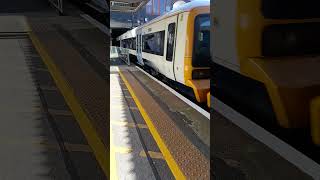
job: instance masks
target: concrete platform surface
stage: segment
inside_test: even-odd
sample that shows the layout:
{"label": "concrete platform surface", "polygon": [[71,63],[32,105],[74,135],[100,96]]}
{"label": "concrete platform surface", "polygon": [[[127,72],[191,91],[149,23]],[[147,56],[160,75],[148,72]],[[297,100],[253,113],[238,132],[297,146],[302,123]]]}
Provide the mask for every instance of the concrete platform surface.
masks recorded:
{"label": "concrete platform surface", "polygon": [[111,170],[114,166],[114,171],[111,171],[111,179],[163,179],[174,179],[174,178],[164,158],[151,134],[145,121],[140,113],[138,108],[119,74],[119,70],[118,66],[113,66],[111,71],[110,80],[111,87],[110,88],[110,111],[111,139],[110,143],[111,149],[111,157],[114,161],[111,160]]}
{"label": "concrete platform surface", "polygon": [[[209,179],[209,144],[210,140],[209,121],[205,116],[190,107],[176,96],[149,77],[133,65],[129,66],[125,65],[120,59],[114,58],[111,62],[111,76],[116,76],[120,75],[122,82],[118,83],[111,83],[111,89],[116,89],[110,92],[110,97],[115,96],[116,103],[111,103],[111,116],[115,111],[115,114],[122,114],[121,118],[129,115],[125,111],[121,113],[115,109],[120,106],[124,109],[129,109],[131,113],[138,112],[143,116],[139,118],[142,124],[146,124],[155,142],[153,148],[159,149],[175,179],[183,178],[192,179]],[[124,97],[122,100],[117,99],[119,86]],[[126,143],[131,143],[130,138],[125,138]],[[127,105],[123,106],[124,101]],[[120,74],[116,72],[120,70]],[[146,167],[146,175],[148,171]],[[150,142],[150,139],[145,142]],[[139,129],[146,129],[140,127]],[[132,143],[135,145],[138,143]]]}
{"label": "concrete platform surface", "polygon": [[17,39],[0,39],[0,47],[1,51],[0,56],[1,61],[0,72],[0,79],[2,83],[0,94],[0,98],[2,101],[0,111],[1,116],[0,125],[1,137],[0,141],[1,145],[0,154],[0,179],[6,179],[10,180],[27,179],[33,180],[42,179],[70,179],[68,172],[67,172],[61,152],[57,151],[52,151],[41,143],[49,140],[50,144],[58,146],[51,129],[49,125],[46,121],[46,118],[41,110],[42,105],[35,85],[34,85],[31,73],[29,72],[23,52]]}
{"label": "concrete platform surface", "polygon": [[294,180],[304,180],[313,179],[313,178],[282,157],[276,152],[244,131],[244,130],[240,128],[231,122],[221,114],[213,110],[211,114],[212,127],[214,127],[212,135],[213,138],[212,143],[213,149],[211,149],[211,159],[213,163],[213,172],[216,179],[237,179],[242,180],[249,179],[270,180],[268,179],[277,180],[289,179]]}

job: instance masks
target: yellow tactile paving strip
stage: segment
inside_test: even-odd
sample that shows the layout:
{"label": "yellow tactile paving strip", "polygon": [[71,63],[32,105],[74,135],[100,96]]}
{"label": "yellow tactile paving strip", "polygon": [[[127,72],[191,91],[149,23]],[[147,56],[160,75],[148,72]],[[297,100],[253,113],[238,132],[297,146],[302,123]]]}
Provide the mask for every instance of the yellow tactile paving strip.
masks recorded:
{"label": "yellow tactile paving strip", "polygon": [[[62,63],[63,59],[63,53],[55,53],[54,50],[57,46],[54,45],[57,43],[65,46],[69,45],[67,43],[63,44],[65,41],[55,32],[31,32],[29,32],[29,36],[41,57],[47,66],[57,86],[60,90],[75,117],[100,165],[107,177],[109,176],[109,149],[107,141],[107,136],[109,129],[104,128],[102,132],[101,129],[106,125],[102,122],[106,120],[106,100],[105,85],[103,79],[96,78],[96,81],[89,78],[96,77],[90,69],[89,67],[85,67],[85,64],[80,61],[79,60],[77,68],[87,68],[87,71],[78,71],[76,68],[72,68],[69,65],[69,70],[65,69],[71,61],[67,63]],[[90,96],[90,89],[86,88],[91,84],[98,83],[98,88],[94,88],[95,90],[94,96]],[[69,52],[69,57],[72,53],[75,58],[68,59],[78,60],[82,57],[78,54]],[[78,77],[75,81],[76,72],[81,72],[85,78]],[[81,85],[80,81],[86,85],[80,89],[73,85]],[[104,126],[97,126],[97,123],[103,124]],[[92,100],[98,100],[93,105]],[[82,73],[87,72],[86,76]],[[31,24],[30,27],[34,27]],[[65,48],[65,50],[71,48]],[[86,80],[89,83],[85,83]],[[87,103],[91,101],[91,104]],[[100,97],[96,96],[103,95]],[[100,129],[96,128],[100,127]]]}
{"label": "yellow tactile paving strip", "polygon": [[210,169],[209,160],[204,157],[201,153],[183,134],[176,126],[169,116],[162,110],[160,106],[152,97],[139,83],[135,78],[126,71],[122,70],[120,74],[128,89],[139,109],[145,120],[152,135],[156,141],[163,155],[176,179],[210,179],[209,175]]}

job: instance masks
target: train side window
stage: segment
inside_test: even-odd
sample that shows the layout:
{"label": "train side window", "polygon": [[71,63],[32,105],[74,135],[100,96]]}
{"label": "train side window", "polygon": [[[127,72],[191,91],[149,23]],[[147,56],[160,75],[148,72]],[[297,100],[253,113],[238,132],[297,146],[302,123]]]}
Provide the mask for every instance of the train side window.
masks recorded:
{"label": "train side window", "polygon": [[210,18],[209,14],[202,14],[200,15],[199,15],[195,18],[194,37],[193,57],[192,58],[192,66],[197,67],[209,67],[210,65],[210,61],[211,57],[210,54]]}
{"label": "train side window", "polygon": [[129,48],[130,44],[130,43],[129,39],[126,39],[126,48]]}
{"label": "train side window", "polygon": [[139,51],[139,43],[140,45],[139,40],[139,35],[137,35],[136,38],[136,50]]}
{"label": "train side window", "polygon": [[127,48],[130,49],[132,48],[130,47],[131,45],[131,40],[129,39],[127,39]]}
{"label": "train side window", "polygon": [[142,36],[143,46],[143,52],[145,52],[158,55],[163,56],[164,42],[164,37],[165,31],[161,31],[157,32],[148,34]]}
{"label": "train side window", "polygon": [[168,26],[168,30],[167,45],[167,49],[166,60],[168,61],[172,61],[173,59],[174,46],[175,38],[175,29],[176,23],[170,23]]}
{"label": "train side window", "polygon": [[126,48],[131,49],[132,49],[132,39],[130,38],[128,39],[127,40],[128,44],[127,45],[128,47]]}
{"label": "train side window", "polygon": [[140,35],[137,35],[137,51],[140,51],[140,45],[141,41],[140,43],[141,39],[140,41]]}
{"label": "train side window", "polygon": [[303,19],[316,18],[320,18],[320,13],[319,9],[320,3],[318,0],[309,0],[302,3],[301,1],[284,0],[278,1],[280,0],[261,0],[261,8],[262,14],[265,18],[270,19]]}
{"label": "train side window", "polygon": [[132,38],[132,49],[135,50],[136,50],[136,38]]}
{"label": "train side window", "polygon": [[125,38],[123,41],[123,48],[127,48],[127,40]]}

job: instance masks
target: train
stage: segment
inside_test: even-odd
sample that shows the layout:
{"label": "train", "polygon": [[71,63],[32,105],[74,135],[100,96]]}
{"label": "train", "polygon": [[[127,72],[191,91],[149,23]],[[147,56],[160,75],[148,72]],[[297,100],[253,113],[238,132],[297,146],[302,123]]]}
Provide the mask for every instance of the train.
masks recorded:
{"label": "train", "polygon": [[286,0],[281,1],[273,0],[240,0],[224,1],[215,1],[212,5],[215,10],[212,14],[212,23],[215,28],[211,28],[212,37],[211,42],[213,49],[212,53],[213,69],[212,88],[214,97],[225,102],[245,115],[277,126],[285,130],[307,129],[314,144],[320,145],[320,45],[320,14],[318,1],[298,2]]}
{"label": "train", "polygon": [[143,61],[136,61],[138,60],[137,55],[137,42],[136,33],[137,27],[133,28],[134,29],[129,30],[117,38],[116,40],[120,42],[119,44],[121,48],[123,48],[127,50],[129,54],[129,59],[132,61],[134,61],[141,65],[143,65]]}
{"label": "train", "polygon": [[128,49],[132,61],[136,60],[138,64],[151,69],[152,74],[160,74],[164,76],[172,82],[179,88],[184,89],[192,95],[197,102],[202,103],[206,103],[208,99],[210,90],[210,65],[211,61],[210,46],[210,0],[197,0],[186,3],[178,2],[171,11],[129,31],[123,34],[116,39],[120,42],[120,47]]}

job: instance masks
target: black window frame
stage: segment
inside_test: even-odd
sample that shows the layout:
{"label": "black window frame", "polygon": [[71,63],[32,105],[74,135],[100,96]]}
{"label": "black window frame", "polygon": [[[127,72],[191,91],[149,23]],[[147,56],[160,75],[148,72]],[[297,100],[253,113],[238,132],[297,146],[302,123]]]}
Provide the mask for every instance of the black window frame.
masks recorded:
{"label": "black window frame", "polygon": [[131,39],[131,45],[132,43],[131,48],[132,50],[136,50],[136,38],[134,37],[132,38]]}
{"label": "black window frame", "polygon": [[137,34],[135,38],[136,38],[136,50],[139,51],[139,34]]}
{"label": "black window frame", "polygon": [[287,0],[261,0],[261,12],[264,17],[264,18],[277,19],[301,19],[316,18],[320,18],[319,5],[320,7],[320,1],[316,0],[297,1]]}
{"label": "black window frame", "polygon": [[[316,55],[320,54],[320,36],[318,32],[320,31],[320,23],[315,22],[309,22],[307,23],[303,23],[281,24],[275,24],[267,26],[263,29],[261,43],[261,50],[262,56],[269,57],[294,56],[311,55]],[[288,40],[290,36],[294,37],[292,42],[290,44]]]}
{"label": "black window frame", "polygon": [[[142,35],[142,52],[144,52],[156,55],[163,56],[164,54],[164,45],[165,35],[165,31],[163,30],[161,31],[159,31],[155,32]],[[146,43],[145,39],[150,36],[157,34],[155,33],[159,33],[160,35],[161,40],[160,43],[160,52],[153,51],[150,49],[146,49],[145,47]]]}
{"label": "black window frame", "polygon": [[[175,44],[176,38],[176,24],[175,22],[168,24],[167,33],[168,31],[167,36],[167,47],[166,56],[166,60],[172,62],[174,57]],[[169,43],[170,43],[169,41],[170,33],[174,33],[173,34],[172,42],[173,41],[170,45]],[[175,25],[173,26],[173,30],[172,32],[172,27],[170,30],[171,25]],[[170,57],[168,56],[169,54],[170,51]]]}
{"label": "black window frame", "polygon": [[[202,63],[199,63],[198,60],[195,59],[197,58],[196,49],[198,48],[197,44],[198,34],[199,28],[200,28],[197,23],[199,19],[203,17],[207,17],[209,18],[210,26],[211,26],[210,14],[200,14],[196,16],[194,20],[194,35],[193,44],[192,61],[192,66],[195,67],[210,67],[211,56],[210,49],[210,36],[208,40],[209,41],[209,45],[208,50],[209,56],[207,60],[208,61],[203,61],[207,64],[202,65]],[[210,31],[209,32],[210,34]]]}

